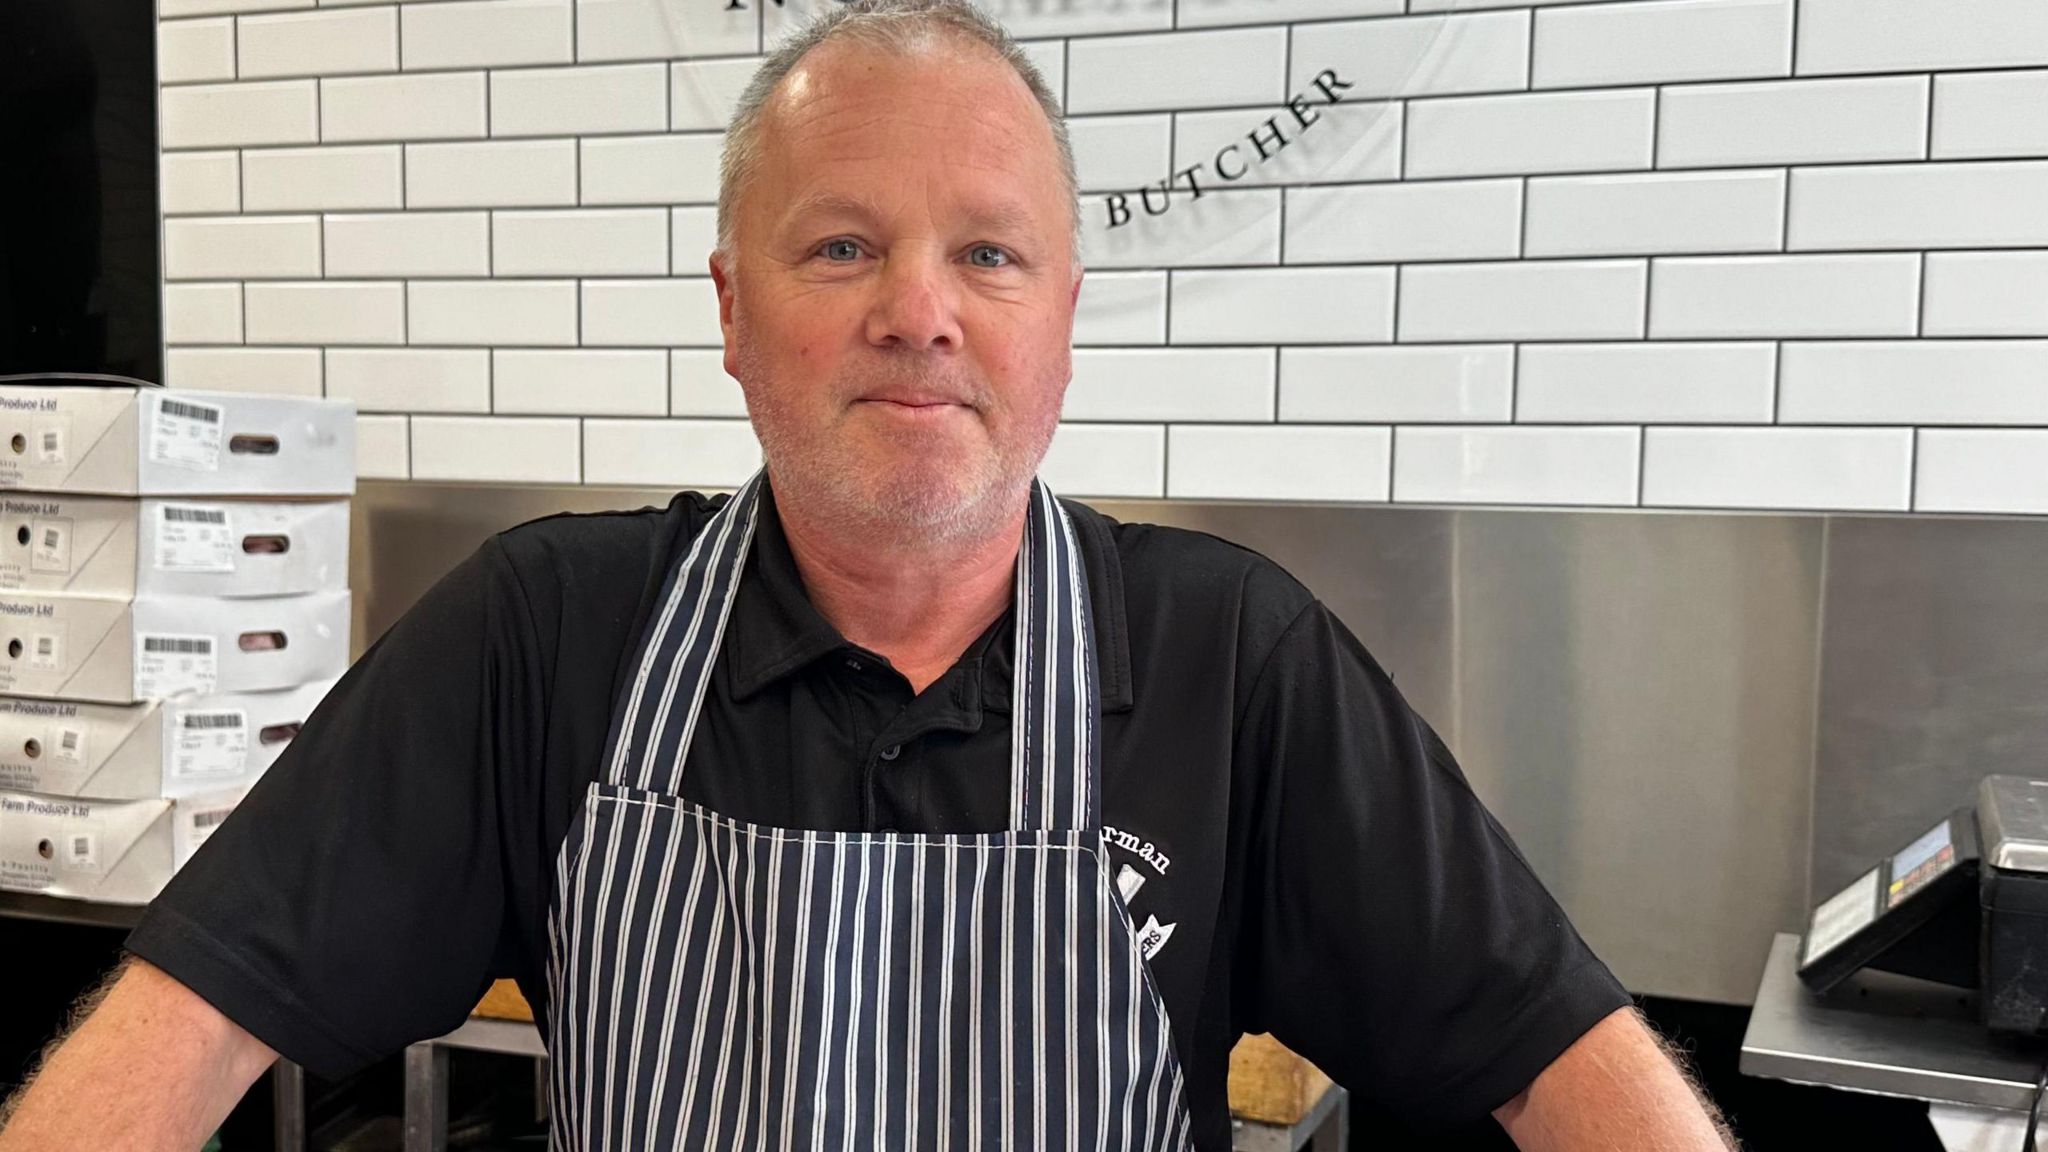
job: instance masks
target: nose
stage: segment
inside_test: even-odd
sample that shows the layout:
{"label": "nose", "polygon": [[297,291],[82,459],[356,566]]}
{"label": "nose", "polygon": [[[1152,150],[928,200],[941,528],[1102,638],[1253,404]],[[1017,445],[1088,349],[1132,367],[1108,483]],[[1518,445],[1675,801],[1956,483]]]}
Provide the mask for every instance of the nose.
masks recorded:
{"label": "nose", "polygon": [[867,317],[867,336],[870,343],[882,346],[898,345],[915,350],[957,350],[961,340],[958,313],[958,287],[950,274],[951,268],[940,254],[920,248],[900,248],[885,258],[877,292]]}

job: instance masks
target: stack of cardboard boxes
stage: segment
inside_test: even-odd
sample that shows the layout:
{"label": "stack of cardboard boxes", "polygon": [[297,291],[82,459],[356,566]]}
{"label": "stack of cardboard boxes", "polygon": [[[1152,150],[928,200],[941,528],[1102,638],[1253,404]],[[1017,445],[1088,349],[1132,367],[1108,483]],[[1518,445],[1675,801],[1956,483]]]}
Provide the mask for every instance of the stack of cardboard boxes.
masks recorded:
{"label": "stack of cardboard boxes", "polygon": [[355,464],[353,405],[325,400],[113,386],[0,383],[0,889],[126,905],[149,901],[281,752],[349,660],[348,528]]}

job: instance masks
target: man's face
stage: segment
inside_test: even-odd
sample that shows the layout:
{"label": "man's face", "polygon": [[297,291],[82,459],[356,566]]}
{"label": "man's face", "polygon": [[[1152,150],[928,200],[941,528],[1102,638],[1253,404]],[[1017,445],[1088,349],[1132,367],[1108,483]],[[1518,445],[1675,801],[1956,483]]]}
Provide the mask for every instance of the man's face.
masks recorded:
{"label": "man's face", "polygon": [[711,263],[720,298],[726,370],[740,380],[781,501],[843,527],[933,541],[985,532],[1013,513],[1052,436],[1071,371],[1070,340],[1080,273],[1071,256],[1073,217],[1050,127],[1022,79],[988,51],[942,44],[907,58],[836,42],[813,51],[787,76],[764,112],[760,162],[735,204],[733,252]]}

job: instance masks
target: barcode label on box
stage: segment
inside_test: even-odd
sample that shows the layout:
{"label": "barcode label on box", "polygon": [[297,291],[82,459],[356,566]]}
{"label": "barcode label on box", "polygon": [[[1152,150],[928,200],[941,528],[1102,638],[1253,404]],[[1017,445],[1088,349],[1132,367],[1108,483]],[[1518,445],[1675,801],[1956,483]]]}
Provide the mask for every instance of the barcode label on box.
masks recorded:
{"label": "barcode label on box", "polygon": [[85,732],[80,729],[65,728],[59,730],[52,758],[55,762],[75,767],[84,764],[87,758],[87,741]]}
{"label": "barcode label on box", "polygon": [[247,714],[240,709],[182,711],[175,716],[176,729],[171,765],[173,776],[181,778],[237,775],[246,768],[249,742]]}
{"label": "barcode label on box", "polygon": [[171,697],[185,692],[212,693],[217,681],[217,660],[214,639],[209,636],[193,636],[145,634],[141,637],[136,666],[135,689],[138,696],[147,699]]}
{"label": "barcode label on box", "polygon": [[151,460],[210,471],[217,470],[223,435],[223,408],[213,405],[167,397],[156,397],[148,431],[148,455]]}
{"label": "barcode label on box", "polygon": [[31,568],[35,573],[68,574],[71,570],[70,559],[73,521],[69,518],[56,517],[36,519],[32,526]]}
{"label": "barcode label on box", "polygon": [[43,633],[32,636],[27,665],[31,670],[39,672],[60,672],[63,668],[63,644],[61,634]]}
{"label": "barcode label on box", "polygon": [[37,431],[36,443],[38,463],[45,465],[64,465],[67,460],[67,430],[62,424],[40,426]]}
{"label": "barcode label on box", "polygon": [[90,832],[69,832],[64,837],[64,864],[71,869],[97,869],[99,864],[96,835]]}
{"label": "barcode label on box", "polygon": [[226,573],[235,571],[234,533],[226,507],[173,504],[160,504],[155,533],[154,564],[161,571]]}
{"label": "barcode label on box", "polygon": [[180,867],[231,816],[240,798],[238,793],[215,793],[199,800],[179,802],[192,805],[184,809],[182,817],[174,826],[174,862]]}

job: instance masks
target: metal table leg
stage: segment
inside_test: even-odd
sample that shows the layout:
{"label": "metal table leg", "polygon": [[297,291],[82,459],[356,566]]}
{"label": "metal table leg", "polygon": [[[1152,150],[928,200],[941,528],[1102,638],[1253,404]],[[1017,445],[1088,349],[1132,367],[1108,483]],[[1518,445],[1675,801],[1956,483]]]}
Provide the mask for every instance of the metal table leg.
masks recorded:
{"label": "metal table leg", "polygon": [[444,1152],[446,1147],[448,1098],[448,1050],[436,1042],[429,1041],[409,1045],[405,1057],[405,1152]]}
{"label": "metal table leg", "polygon": [[1331,1091],[1337,1096],[1335,1105],[1310,1138],[1311,1152],[1347,1152],[1349,1145],[1349,1093],[1338,1087]]}
{"label": "metal table leg", "polygon": [[302,1067],[280,1058],[273,1065],[271,1071],[274,1117],[274,1146],[277,1152],[306,1152],[305,1116],[306,1112],[304,1073]]}

